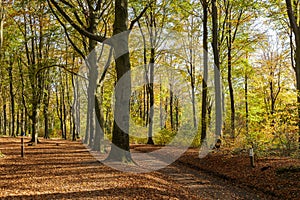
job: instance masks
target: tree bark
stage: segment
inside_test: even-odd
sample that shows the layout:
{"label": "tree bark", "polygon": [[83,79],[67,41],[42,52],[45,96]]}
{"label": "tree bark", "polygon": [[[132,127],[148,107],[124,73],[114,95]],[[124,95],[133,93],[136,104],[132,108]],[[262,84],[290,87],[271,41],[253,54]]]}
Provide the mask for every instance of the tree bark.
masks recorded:
{"label": "tree bark", "polygon": [[[87,61],[87,65],[89,70],[88,91],[88,110],[87,117],[89,121],[89,126],[87,131],[86,131],[89,135],[89,140],[88,144],[91,148],[93,147],[93,143],[95,140],[95,128],[96,124],[95,103],[95,95],[96,91],[98,74],[97,63],[97,56],[95,50],[96,44],[97,46],[97,41],[93,40],[94,39],[89,38],[89,42],[88,47],[89,55]],[[89,32],[94,34],[97,31],[96,26],[96,17],[94,13],[94,9],[89,2],[89,7],[88,30]]]}
{"label": "tree bark", "polygon": [[245,99],[245,106],[246,122],[246,134],[248,137],[249,131],[249,115],[248,100],[248,78],[247,69],[246,67],[245,74],[245,83],[244,81],[245,87],[245,95],[244,93],[245,97],[244,95]]}
{"label": "tree bark", "polygon": [[174,126],[173,113],[173,96],[174,98],[173,91],[173,87],[171,82],[170,85],[170,100],[169,104],[170,108],[170,114],[169,112],[170,118],[171,129],[172,131],[174,130]]}
{"label": "tree bark", "polygon": [[6,112],[7,114],[6,109],[6,104],[4,104],[3,107],[3,132],[6,136],[7,134],[6,132],[7,128],[7,116]]}
{"label": "tree bark", "polygon": [[93,150],[95,151],[99,151],[102,153],[104,153],[105,149],[104,148],[104,143],[103,145],[104,139],[103,125],[104,119],[103,114],[102,107],[101,103],[96,95],[95,96],[95,105],[96,123],[95,140],[93,144]]}
{"label": "tree bark", "polygon": [[[149,68],[150,82],[148,85],[149,98],[150,104],[149,121],[148,135],[148,139],[147,144],[154,145],[154,142],[152,138],[153,136],[153,126],[154,108],[154,87],[153,89],[154,81],[154,71],[155,53],[155,49],[153,48],[151,48]],[[152,39],[153,41],[153,38]]]}
{"label": "tree bark", "polygon": [[[232,47],[231,24],[230,19],[231,21],[231,16],[230,18],[231,13],[229,13],[229,20],[227,40],[227,58],[228,64],[227,62],[228,68],[228,81],[230,100],[231,119],[231,127],[230,134],[232,139],[236,138],[235,137],[235,110],[234,93],[232,81]],[[230,10],[229,12],[231,12]]]}
{"label": "tree bark", "polygon": [[204,71],[202,83],[202,104],[201,123],[201,144],[204,140],[205,141],[207,133],[206,134],[207,128],[207,121],[206,117],[207,109],[207,90],[208,70],[208,29],[207,25],[208,21],[208,4],[207,0],[203,0],[202,2],[203,10],[203,59]]}
{"label": "tree bark", "polygon": [[115,0],[115,19],[113,27],[113,34],[116,39],[113,46],[115,51],[115,58],[117,78],[117,85],[120,80],[122,76],[128,73],[130,74],[124,77],[122,84],[118,84],[120,88],[115,91],[115,110],[113,127],[112,142],[112,147],[109,155],[107,160],[111,160],[126,163],[132,163],[133,161],[131,157],[129,145],[129,112],[130,106],[131,86],[130,67],[130,63],[128,47],[128,40],[129,32],[127,31],[128,11],[128,0]]}
{"label": "tree bark", "polygon": [[214,59],[214,71],[215,91],[215,108],[216,112],[215,121],[215,133],[216,137],[220,137],[221,136],[222,128],[222,111],[221,92],[220,67],[219,54],[218,33],[218,9],[216,4],[216,0],[212,0],[212,21],[213,25],[212,34],[213,39],[212,43]]}
{"label": "tree bark", "polygon": [[9,81],[10,101],[11,99],[10,105],[11,103],[11,128],[10,135],[14,137],[15,137],[15,131],[14,133],[15,129],[15,104],[13,88],[13,82],[12,67],[13,63],[14,62],[10,61],[10,66],[8,67]]}
{"label": "tree bark", "polygon": [[300,24],[297,24],[297,17],[300,17],[300,16],[297,16],[296,18],[297,13],[294,13],[293,5],[292,4],[291,0],[286,0],[287,12],[289,19],[291,28],[294,34],[295,38],[296,50],[295,49],[296,52],[294,56],[295,64],[294,71],[295,69],[296,78],[297,98],[298,118],[298,136],[299,150],[300,148]]}
{"label": "tree bark", "polygon": [[45,139],[49,139],[50,138],[49,135],[49,125],[48,120],[49,122],[48,115],[48,109],[50,98],[50,91],[49,87],[50,89],[49,85],[47,89],[46,87],[47,92],[44,93],[44,105],[43,109],[44,121],[44,137]]}

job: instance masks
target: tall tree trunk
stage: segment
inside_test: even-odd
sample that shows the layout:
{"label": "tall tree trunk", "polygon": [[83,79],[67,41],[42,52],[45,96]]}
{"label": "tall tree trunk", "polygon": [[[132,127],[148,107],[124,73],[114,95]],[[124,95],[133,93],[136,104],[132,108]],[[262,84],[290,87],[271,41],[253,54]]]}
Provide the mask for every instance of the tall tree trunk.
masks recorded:
{"label": "tall tree trunk", "polygon": [[165,100],[165,109],[164,107],[166,117],[165,118],[164,125],[164,129],[168,128],[167,127],[167,123],[168,113],[168,97],[166,97]]}
{"label": "tall tree trunk", "polygon": [[227,39],[227,47],[228,71],[228,81],[230,100],[231,120],[231,128],[230,132],[231,138],[235,139],[235,110],[234,97],[234,93],[232,81],[232,47],[231,30],[231,25],[229,25],[229,27]]}
{"label": "tall tree trunk", "polygon": [[173,97],[174,99],[173,91],[173,87],[171,82],[170,85],[170,100],[169,104],[170,108],[170,114],[169,112],[170,118],[171,129],[172,131],[174,130],[174,126],[173,111]]}
{"label": "tall tree trunk", "polygon": [[33,104],[33,109],[32,107],[33,111],[31,117],[30,115],[31,123],[31,142],[35,144],[35,146],[38,142],[38,136],[36,131],[37,117],[37,105]]}
{"label": "tall tree trunk", "polygon": [[45,88],[46,92],[44,92],[43,103],[44,104],[43,107],[44,124],[44,137],[45,139],[49,139],[50,138],[49,135],[49,125],[48,110],[50,98],[50,91],[51,93],[50,87],[48,84]]}
{"label": "tall tree trunk", "polygon": [[4,11],[3,1],[1,0],[0,1],[0,52],[2,56],[2,54],[1,50],[2,52],[3,42],[3,31],[5,16],[5,11],[4,13],[5,9]]}
{"label": "tall tree trunk", "polygon": [[[95,50],[97,43],[95,40],[89,39],[89,47],[88,49],[90,53],[87,60],[87,63],[89,71],[88,93],[88,115],[89,125],[88,129],[89,139],[88,145],[92,148],[95,135],[96,116],[95,109],[95,95],[97,83],[98,74],[97,63],[97,56]],[[91,15],[89,18],[89,28],[88,28],[91,33],[95,33],[96,31],[96,20],[94,15],[91,11]]]}
{"label": "tall tree trunk", "polygon": [[233,140],[235,137],[235,110],[234,93],[232,81],[232,42],[233,44],[232,37],[232,24],[231,19],[232,21],[231,15],[231,11],[230,4],[228,1],[228,9],[227,7],[228,12],[227,27],[228,31],[227,36],[227,62],[228,72],[227,76],[229,91],[230,99],[231,121],[230,119],[231,123],[230,135]]}
{"label": "tall tree trunk", "polygon": [[[59,88],[56,88],[56,104],[57,110],[56,108],[58,119],[59,117],[60,126],[61,136],[63,140],[64,136],[64,132],[63,119],[63,115],[62,100],[62,93],[61,95],[62,91],[60,90],[59,92]],[[59,93],[60,91],[60,95]]]}
{"label": "tall tree trunk", "polygon": [[297,42],[296,59],[296,67],[297,71],[296,75],[297,79],[296,78],[297,82],[297,97],[298,113],[298,136],[299,150],[300,148],[300,37],[299,37]]}
{"label": "tall tree trunk", "polygon": [[29,136],[31,134],[29,125],[28,124],[28,114],[27,116],[26,112],[24,112],[24,133],[26,134],[27,131]]}
{"label": "tall tree trunk", "polygon": [[146,84],[143,88],[143,118],[144,126],[147,126],[147,120],[148,122],[147,118],[148,120],[147,116],[148,108],[147,110],[148,103],[147,103],[148,101],[147,88]]}
{"label": "tall tree trunk", "polygon": [[218,33],[218,9],[216,4],[216,0],[212,0],[212,21],[213,25],[212,34],[213,39],[212,43],[214,58],[214,68],[215,98],[215,108],[216,112],[215,119],[215,133],[216,137],[220,137],[221,136],[222,128],[222,107],[221,92],[220,67],[219,54]]}
{"label": "tall tree trunk", "polygon": [[175,96],[175,131],[178,131],[180,123],[179,122],[179,114],[180,110],[179,105],[179,101],[178,97]]}
{"label": "tall tree trunk", "polygon": [[48,120],[49,122],[48,115],[48,108],[44,108],[44,114],[43,112],[44,116],[44,137],[45,139],[49,139],[50,138],[49,135],[49,125]]}
{"label": "tall tree trunk", "polygon": [[197,123],[196,110],[196,106],[195,91],[195,82],[194,78],[195,79],[194,75],[191,76],[192,81],[191,81],[192,97],[192,108],[193,114],[192,112],[193,116],[193,125],[195,129],[197,127]]}
{"label": "tall tree trunk", "polygon": [[161,75],[160,78],[160,129],[162,130],[164,127],[164,122],[163,107],[163,97],[162,90]]}
{"label": "tall tree trunk", "polygon": [[[75,116],[75,120],[76,128],[75,126],[76,132],[76,137],[79,138],[80,126],[80,118],[81,120],[80,113],[80,105],[79,94],[79,90],[77,89],[76,92],[76,107],[75,105],[76,110],[75,113],[76,111]],[[78,88],[79,88],[79,82],[77,77],[75,83],[76,84],[76,88]]]}
{"label": "tall tree trunk", "polygon": [[[124,74],[129,73],[123,80],[123,83],[119,85],[120,88],[115,91],[115,110],[113,128],[112,142],[113,144],[109,155],[107,160],[112,160],[122,162],[129,163],[133,162],[131,157],[129,145],[129,118],[130,106],[131,86],[130,67],[130,63],[128,47],[128,36],[129,32],[127,32],[128,10],[128,0],[115,0],[115,19],[113,27],[113,36],[118,40],[114,43],[114,47],[116,58],[115,58],[117,77],[117,85],[118,82]],[[117,118],[122,120],[122,124],[117,124],[121,121],[116,122]],[[120,125],[123,127],[121,129]]]}
{"label": "tall tree trunk", "polygon": [[150,106],[149,119],[148,138],[147,144],[154,145],[154,142],[152,138],[153,136],[153,127],[154,109],[154,87],[153,89],[154,83],[154,71],[155,53],[155,49],[153,48],[151,48],[150,58],[149,69],[150,81],[148,85],[149,98],[150,102]]}
{"label": "tall tree trunk", "polygon": [[12,67],[13,63],[11,62],[10,61],[10,66],[8,67],[9,81],[10,101],[11,99],[10,105],[11,103],[11,130],[10,135],[14,137],[15,137],[15,131],[14,133],[15,129],[15,104],[13,88],[13,82]]}
{"label": "tall tree trunk", "polygon": [[21,109],[20,124],[20,132],[21,134],[25,134],[24,125],[24,110],[22,107]]}
{"label": "tall tree trunk", "polygon": [[7,114],[6,109],[6,104],[4,104],[3,107],[3,132],[6,136],[7,135],[7,131],[6,133],[7,127],[7,116],[6,112]]}
{"label": "tall tree trunk", "polygon": [[248,77],[247,70],[245,70],[245,106],[246,122],[246,135],[250,134],[249,133],[249,115],[248,100]]}
{"label": "tall tree trunk", "polygon": [[93,146],[93,150],[95,151],[99,151],[102,153],[106,152],[105,151],[104,146],[104,134],[103,130],[104,120],[103,114],[102,107],[101,103],[96,95],[95,96],[95,105],[96,121],[96,125],[95,140]]}
{"label": "tall tree trunk", "polygon": [[73,74],[72,75],[72,82],[73,96],[73,100],[71,112],[73,124],[73,126],[72,131],[73,129],[72,136],[72,141],[76,141],[77,135],[77,133],[76,135],[78,129],[77,120],[77,109],[80,109],[76,106],[78,106],[78,91],[76,85],[77,81],[76,80],[78,79],[74,80],[75,78]]}
{"label": "tall tree trunk", "polygon": [[[193,46],[194,40],[193,38],[194,34],[194,17],[192,17],[191,20],[191,33],[188,34],[189,44],[189,65],[188,70],[187,70],[190,77],[191,95],[192,107],[192,111],[193,125],[195,129],[197,126],[196,108],[195,91],[195,59]],[[175,104],[176,104],[176,96],[175,98]],[[175,109],[176,109],[176,105],[175,105]]]}
{"label": "tall tree trunk", "polygon": [[287,12],[289,19],[291,28],[294,34],[296,47],[295,53],[294,57],[295,63],[294,69],[296,74],[296,79],[297,97],[298,117],[298,136],[299,150],[300,148],[300,23],[298,18],[300,18],[299,13],[295,13],[295,12],[297,9],[293,7],[291,0],[286,0]]}
{"label": "tall tree trunk", "polygon": [[91,53],[90,54],[88,59],[89,71],[89,76],[88,95],[88,100],[89,104],[88,106],[89,130],[89,145],[92,149],[93,145],[93,143],[95,140],[95,127],[96,123],[95,104],[95,96],[97,81],[98,70],[97,69],[97,62],[96,53],[97,52],[93,51],[96,45],[96,42],[94,41],[90,41],[90,46],[89,48]]}
{"label": "tall tree trunk", "polygon": [[15,135],[18,136],[19,134],[20,127],[19,114],[19,109],[17,109],[17,112],[16,117],[17,115],[16,124],[16,128]]}
{"label": "tall tree trunk", "polygon": [[203,59],[204,71],[202,83],[202,104],[201,123],[201,144],[204,140],[205,141],[207,133],[206,134],[207,128],[207,121],[206,117],[207,109],[207,92],[208,70],[208,29],[207,25],[208,21],[208,4],[207,0],[203,0],[202,2],[203,10]]}

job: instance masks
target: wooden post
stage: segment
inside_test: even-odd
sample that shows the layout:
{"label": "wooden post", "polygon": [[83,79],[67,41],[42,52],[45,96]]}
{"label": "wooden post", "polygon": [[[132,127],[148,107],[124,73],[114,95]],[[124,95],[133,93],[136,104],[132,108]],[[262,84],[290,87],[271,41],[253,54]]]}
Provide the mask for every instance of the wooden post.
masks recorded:
{"label": "wooden post", "polygon": [[251,167],[255,168],[253,167],[255,167],[254,158],[254,152],[253,148],[250,148],[249,153]]}

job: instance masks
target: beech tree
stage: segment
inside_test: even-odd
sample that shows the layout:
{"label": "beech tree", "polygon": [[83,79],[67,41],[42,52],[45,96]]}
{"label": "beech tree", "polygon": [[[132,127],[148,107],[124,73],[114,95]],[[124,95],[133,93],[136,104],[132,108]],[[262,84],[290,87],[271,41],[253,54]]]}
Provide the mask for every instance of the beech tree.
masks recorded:
{"label": "beech tree", "polygon": [[297,99],[298,109],[298,118],[299,116],[298,123],[298,128],[299,140],[298,138],[299,146],[299,150],[300,148],[300,17],[299,13],[300,9],[300,2],[296,1],[286,0],[286,2],[287,12],[290,24],[291,30],[293,31],[294,35],[294,40],[291,41],[294,42],[295,46],[294,48],[292,43],[291,45],[292,49],[291,53],[293,54],[292,57],[292,63],[296,76]]}
{"label": "beech tree", "polygon": [[[76,24],[63,9],[58,4],[55,0],[49,0],[55,7],[68,23],[69,23],[81,34],[89,38],[89,40],[94,42],[90,43],[89,50],[91,52],[95,46],[95,42],[97,41],[102,43],[105,42],[113,47],[116,55],[115,58],[117,78],[117,83],[126,73],[130,73],[130,64],[128,46],[128,4],[128,0],[115,0],[115,15],[113,27],[113,38],[108,39],[100,33],[100,35],[96,33],[96,24],[89,24],[92,29],[85,29],[78,25],[78,18],[75,12],[75,17],[77,20]],[[115,95],[116,102],[115,103],[116,108],[115,110],[115,118],[113,126],[112,146],[108,160],[114,160],[124,162],[131,162],[131,158],[129,146],[129,137],[128,133],[129,129],[129,106],[131,91],[130,75],[126,76],[124,84],[120,84],[121,90],[116,90]],[[92,12],[88,19],[94,22],[92,19],[96,17],[94,14],[95,10],[100,10],[103,2],[101,1],[89,1],[87,5]],[[94,105],[95,97],[93,92],[96,86],[95,80],[98,78],[90,78],[90,79],[94,80],[93,83],[89,84],[89,87],[93,87],[92,94],[89,104]],[[96,56],[91,57],[93,67],[96,66]],[[137,19],[132,21],[129,29],[133,29],[132,28]],[[139,19],[146,10],[145,8],[138,17]],[[68,6],[72,4],[65,1],[62,2]],[[92,134],[93,129],[90,129],[88,134]],[[95,71],[94,74],[89,73],[91,76],[95,76]],[[117,121],[116,117],[122,120]],[[90,109],[94,108],[89,107]]]}
{"label": "beech tree", "polygon": [[206,140],[207,132],[207,96],[208,90],[207,86],[208,76],[208,13],[209,5],[207,0],[202,0],[201,3],[202,3],[203,11],[203,21],[202,19],[203,27],[203,71],[202,90],[202,101],[201,120],[201,143]]}
{"label": "beech tree", "polygon": [[218,27],[218,10],[216,0],[212,0],[212,44],[214,60],[214,74],[215,94],[215,107],[216,111],[215,124],[215,134],[218,138],[219,137],[221,136],[222,128],[222,108],[221,81],[220,63],[219,56],[219,51],[218,34],[219,36]]}

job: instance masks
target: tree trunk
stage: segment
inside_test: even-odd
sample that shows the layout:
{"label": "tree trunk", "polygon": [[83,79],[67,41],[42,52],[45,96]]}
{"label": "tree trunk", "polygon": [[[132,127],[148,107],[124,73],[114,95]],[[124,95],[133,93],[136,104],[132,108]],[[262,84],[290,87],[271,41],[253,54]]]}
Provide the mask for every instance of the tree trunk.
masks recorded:
{"label": "tree trunk", "polygon": [[234,98],[234,94],[232,82],[232,56],[231,52],[232,50],[231,43],[232,45],[231,34],[231,27],[230,25],[228,36],[227,47],[228,55],[227,53],[228,59],[228,82],[230,98],[230,102],[231,118],[231,127],[230,134],[232,139],[236,138],[235,137],[235,109]]}
{"label": "tree trunk", "polygon": [[76,133],[78,129],[77,120],[77,109],[80,109],[76,106],[78,106],[78,93],[76,85],[77,82],[74,80],[74,76],[72,73],[72,82],[73,96],[73,100],[71,112],[72,122],[73,120],[72,137],[72,141],[76,141],[77,135]]}
{"label": "tree trunk", "polygon": [[296,72],[297,80],[297,97],[298,113],[298,136],[299,150],[300,148],[300,37],[299,40],[297,42],[296,58],[296,62],[297,74]]}
{"label": "tree trunk", "polygon": [[31,122],[31,140],[30,142],[34,143],[36,145],[38,143],[38,139],[36,130],[37,116],[37,105],[34,104],[32,109],[33,109],[32,115],[30,116]]}
{"label": "tree trunk", "polygon": [[[57,93],[59,93],[59,88],[56,88],[56,99],[57,115],[59,119],[60,125],[61,136],[63,140],[64,136],[64,132],[63,119],[63,115],[62,100],[62,96],[61,98],[62,94],[61,95],[62,91],[60,89],[60,94]],[[59,96],[60,95],[60,98]]]}
{"label": "tree trunk", "polygon": [[[296,79],[297,97],[298,117],[298,136],[299,150],[300,148],[300,26],[299,22],[296,18],[296,16],[299,13],[295,13],[296,8],[295,10],[293,7],[291,0],[286,0],[287,12],[289,19],[291,28],[293,32],[295,37],[296,51],[295,58],[294,56],[295,61],[295,65],[294,69],[296,74]],[[300,16],[297,16],[298,17],[300,17]]]}
{"label": "tree trunk", "polygon": [[95,94],[95,105],[96,123],[95,140],[93,144],[93,150],[96,151],[100,151],[102,154],[105,151],[103,141],[104,143],[104,138],[103,125],[104,119],[103,115],[101,102],[99,100]]}
{"label": "tree trunk", "polygon": [[175,97],[175,131],[178,131],[180,123],[179,122],[179,114],[180,110],[179,105],[179,101],[178,97]]}
{"label": "tree trunk", "polygon": [[174,98],[173,91],[173,87],[171,82],[170,87],[170,100],[169,104],[170,108],[170,114],[169,112],[170,118],[171,129],[172,131],[174,130],[174,126],[173,113],[173,96]]}
{"label": "tree trunk", "polygon": [[7,119],[6,108],[6,104],[4,104],[3,107],[3,119],[4,117],[3,122],[3,132],[6,136],[8,134],[6,133],[7,127]]}
{"label": "tree trunk", "polygon": [[[296,79],[297,95],[297,100],[298,116],[298,138],[299,148],[300,150],[300,41],[299,41],[296,51],[296,55],[295,59],[296,61],[295,65]],[[297,56],[298,54],[299,56]]]}
{"label": "tree trunk", "polygon": [[207,0],[203,0],[202,4],[203,8],[203,59],[204,71],[202,83],[202,104],[201,123],[201,144],[206,138],[207,122],[206,118],[207,108],[207,92],[208,70],[208,29],[207,25],[208,21],[208,4]]}
{"label": "tree trunk", "polygon": [[246,133],[247,137],[249,133],[249,115],[248,100],[248,77],[247,70],[245,70],[245,106],[246,122]]}
{"label": "tree trunk", "polygon": [[[231,119],[231,124],[230,135],[233,140],[235,137],[235,110],[234,93],[232,81],[232,45],[233,41],[232,36],[231,11],[231,9],[227,8],[228,12],[227,27],[228,31],[227,36],[227,62],[228,72],[227,77],[229,90],[230,100]],[[229,8],[229,4],[228,2],[228,6]]]}
{"label": "tree trunk", "polygon": [[[164,122],[163,107],[163,99],[162,88],[162,84],[160,81],[160,129],[162,130],[164,126]],[[161,78],[160,76],[160,80],[161,82]]]}
{"label": "tree trunk", "polygon": [[48,108],[44,108],[44,137],[45,139],[49,139],[50,138],[49,135],[49,131],[48,116]]}
{"label": "tree trunk", "polygon": [[22,107],[21,109],[20,124],[20,130],[21,134],[24,134],[25,133],[24,128],[24,110]]}
{"label": "tree trunk", "polygon": [[164,111],[165,109],[165,117],[166,115],[165,119],[164,124],[164,129],[168,128],[167,127],[167,123],[168,113],[168,97],[166,97],[165,102],[165,106]]}
{"label": "tree trunk", "polygon": [[10,135],[14,137],[15,137],[15,131],[14,133],[15,129],[15,103],[13,89],[13,82],[12,67],[13,63],[11,62],[10,61],[10,66],[8,68],[9,80],[9,84],[10,88],[9,86],[11,105],[11,130]]}
{"label": "tree trunk", "polygon": [[218,33],[218,9],[216,4],[216,0],[212,0],[212,20],[213,26],[212,33],[213,39],[212,43],[214,59],[214,71],[215,91],[215,108],[216,112],[215,119],[215,133],[216,137],[220,137],[221,136],[222,128],[222,111],[221,92],[220,67],[219,54]]}
{"label": "tree trunk", "polygon": [[[117,78],[117,85],[124,74],[129,73],[123,78],[123,82],[118,84],[120,88],[115,91],[115,108],[113,129],[112,140],[112,147],[109,155],[107,160],[111,160],[116,161],[127,163],[132,163],[133,161],[131,157],[129,145],[129,118],[130,106],[131,86],[130,67],[130,63],[128,47],[128,36],[129,32],[127,32],[128,8],[128,0],[115,0],[115,19],[113,27],[113,34],[116,39],[113,46],[115,51],[115,58]],[[122,119],[121,121],[117,119]]]}
{"label": "tree trunk", "polygon": [[152,48],[151,49],[149,68],[150,81],[148,85],[149,98],[150,102],[150,108],[149,117],[148,121],[149,121],[148,135],[148,139],[147,144],[154,145],[154,142],[152,138],[153,136],[153,126],[154,108],[154,87],[153,89],[154,81],[154,70],[155,54],[155,50],[156,49]]}
{"label": "tree trunk", "polygon": [[18,136],[19,134],[20,127],[19,114],[19,108],[17,111],[16,117],[17,115],[16,124],[17,122],[16,127],[15,135]]}
{"label": "tree trunk", "polygon": [[89,145],[92,149],[95,138],[95,128],[96,122],[95,103],[95,96],[97,81],[98,74],[97,65],[97,58],[96,53],[94,49],[96,46],[96,42],[92,40],[90,40],[90,44],[89,48],[90,52],[88,59],[89,71],[89,76],[88,95],[88,104],[89,102],[88,108],[89,128]]}
{"label": "tree trunk", "polygon": [[49,139],[50,138],[49,135],[49,125],[48,120],[49,122],[48,115],[48,109],[50,97],[50,91],[49,87],[50,89],[49,85],[47,89],[46,87],[47,92],[44,93],[44,105],[43,109],[44,121],[44,137],[45,139]]}

